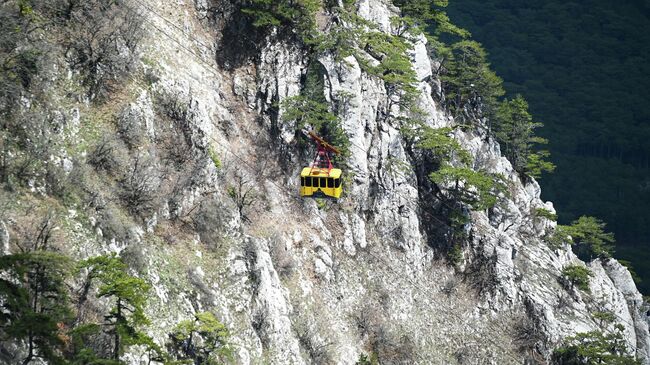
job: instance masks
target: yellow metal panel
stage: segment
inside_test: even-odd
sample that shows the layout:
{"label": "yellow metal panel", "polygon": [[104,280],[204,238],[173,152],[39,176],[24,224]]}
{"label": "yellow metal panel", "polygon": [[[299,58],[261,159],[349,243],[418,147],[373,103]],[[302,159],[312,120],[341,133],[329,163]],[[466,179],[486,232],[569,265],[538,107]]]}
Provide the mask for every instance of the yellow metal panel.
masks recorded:
{"label": "yellow metal panel", "polygon": [[328,176],[334,178],[340,178],[342,173],[343,172],[339,169],[333,169],[329,171],[329,176],[327,173],[327,169],[314,168],[308,167],[306,167],[302,169],[300,177],[305,177],[309,176],[316,177],[326,177]]}
{"label": "yellow metal panel", "polygon": [[326,181],[327,178],[340,179],[342,173],[340,169],[331,169],[328,176],[326,169],[322,169],[306,167],[301,172],[301,177],[312,177],[312,181],[318,181],[318,187],[313,187],[313,182],[311,187],[309,186],[300,186],[300,195],[308,197],[320,194],[337,199],[341,197],[343,188],[342,184],[337,188],[334,187],[330,188],[326,187],[326,182],[324,187],[320,187],[320,180],[322,179]]}

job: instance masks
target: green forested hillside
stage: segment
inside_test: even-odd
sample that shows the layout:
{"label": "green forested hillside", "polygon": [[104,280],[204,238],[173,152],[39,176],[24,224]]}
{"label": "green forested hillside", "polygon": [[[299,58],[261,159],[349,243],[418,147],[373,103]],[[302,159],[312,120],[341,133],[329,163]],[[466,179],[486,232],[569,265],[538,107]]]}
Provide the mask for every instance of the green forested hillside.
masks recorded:
{"label": "green forested hillside", "polygon": [[557,166],[556,172],[542,178],[543,197],[555,203],[561,223],[567,223],[585,214],[599,217],[608,223],[608,229],[615,232],[618,244],[616,256],[631,261],[643,280],[640,286],[645,293],[650,292],[650,258],[647,252],[650,241],[650,2],[642,0],[631,1],[591,0],[579,2],[552,0],[544,2],[457,0],[449,3],[448,12],[452,21],[470,31],[487,49],[492,66],[504,80],[508,95],[519,93],[525,96],[536,119],[546,125],[538,133],[550,140],[551,159]]}

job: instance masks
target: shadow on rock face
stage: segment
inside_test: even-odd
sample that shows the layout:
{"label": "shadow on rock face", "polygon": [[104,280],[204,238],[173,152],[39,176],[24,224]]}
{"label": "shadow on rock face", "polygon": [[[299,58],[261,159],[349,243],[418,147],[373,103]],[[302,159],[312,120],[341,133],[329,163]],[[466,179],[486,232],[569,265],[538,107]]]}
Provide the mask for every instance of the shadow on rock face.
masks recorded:
{"label": "shadow on rock face", "polygon": [[269,31],[267,27],[255,27],[252,23],[252,19],[242,12],[240,3],[234,8],[225,19],[221,37],[217,42],[217,47],[216,60],[219,66],[226,70],[233,70],[258,59],[266,37]]}

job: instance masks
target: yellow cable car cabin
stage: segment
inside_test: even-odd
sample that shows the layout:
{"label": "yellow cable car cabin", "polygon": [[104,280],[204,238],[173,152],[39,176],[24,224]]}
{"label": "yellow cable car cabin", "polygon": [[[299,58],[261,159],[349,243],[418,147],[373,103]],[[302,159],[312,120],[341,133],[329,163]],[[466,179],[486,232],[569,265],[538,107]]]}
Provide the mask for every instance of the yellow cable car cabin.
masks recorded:
{"label": "yellow cable car cabin", "polygon": [[341,170],[335,168],[329,169],[313,167],[306,167],[302,169],[300,179],[301,180],[300,193],[301,197],[319,197],[323,198],[327,197],[336,199],[340,198],[342,191],[342,187]]}
{"label": "yellow cable car cabin", "polygon": [[300,193],[301,197],[314,197],[340,199],[342,192],[342,171],[334,167],[330,158],[330,153],[340,154],[339,150],[322,139],[310,131],[302,131],[317,144],[317,153],[310,167],[304,167],[301,172],[300,179]]}

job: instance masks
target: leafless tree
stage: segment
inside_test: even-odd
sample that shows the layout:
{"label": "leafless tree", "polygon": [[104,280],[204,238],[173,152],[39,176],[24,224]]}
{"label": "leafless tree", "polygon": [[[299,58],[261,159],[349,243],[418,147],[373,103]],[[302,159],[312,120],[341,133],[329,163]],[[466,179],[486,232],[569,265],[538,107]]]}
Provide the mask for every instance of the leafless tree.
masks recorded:
{"label": "leafless tree", "polygon": [[45,251],[50,249],[50,245],[52,241],[54,233],[56,229],[57,219],[57,214],[52,210],[48,210],[42,218],[38,219],[32,226],[25,237],[21,241],[23,242],[17,242],[17,246],[21,252]]}
{"label": "leafless tree", "polygon": [[271,250],[271,257],[275,268],[278,273],[281,277],[289,277],[293,271],[295,266],[294,260],[291,254],[287,249],[284,243],[281,239],[278,238],[273,240]]}
{"label": "leafless tree", "polygon": [[125,147],[118,142],[113,136],[104,136],[95,146],[88,156],[88,161],[96,170],[101,171],[114,172],[123,161],[120,161],[120,148],[125,149]]}
{"label": "leafless tree", "polygon": [[368,303],[363,306],[356,312],[352,314],[352,318],[358,329],[360,331],[361,337],[374,336],[383,321],[382,315],[377,306]]}
{"label": "leafless tree", "polygon": [[135,215],[141,215],[148,212],[152,209],[156,199],[155,192],[159,182],[152,165],[151,161],[146,158],[142,152],[138,152],[134,157],[133,164],[121,182],[122,188],[121,198],[131,213]]}
{"label": "leafless tree", "polygon": [[268,319],[268,310],[265,308],[259,308],[253,315],[251,321],[252,326],[260,340],[264,349],[267,349],[269,345],[269,336],[268,332],[269,328]]}
{"label": "leafless tree", "polygon": [[235,172],[234,184],[229,186],[227,190],[229,196],[232,198],[236,205],[241,219],[245,221],[250,221],[244,212],[257,201],[257,196],[258,194],[253,181],[239,172]]}
{"label": "leafless tree", "polygon": [[65,53],[72,67],[81,71],[84,79],[84,84],[88,89],[88,93],[91,98],[101,97],[111,90],[111,82],[123,76],[130,70],[136,49],[141,37],[142,17],[128,1],[122,0],[113,1],[99,0],[80,1],[76,0],[60,0],[60,5],[63,11],[62,15],[68,19],[66,30]]}
{"label": "leafless tree", "polygon": [[308,354],[314,364],[328,364],[332,362],[331,357],[332,359],[331,349],[333,342],[323,337],[317,332],[316,327],[311,324],[314,324],[302,319],[293,324],[293,328],[296,333],[299,342],[301,346]]}

